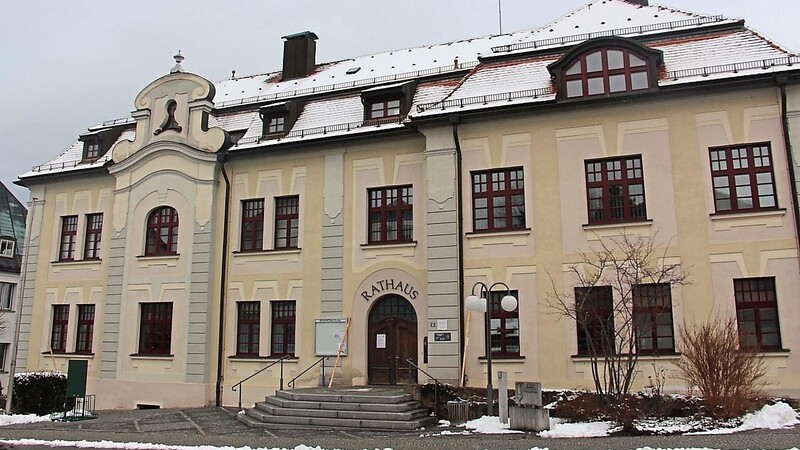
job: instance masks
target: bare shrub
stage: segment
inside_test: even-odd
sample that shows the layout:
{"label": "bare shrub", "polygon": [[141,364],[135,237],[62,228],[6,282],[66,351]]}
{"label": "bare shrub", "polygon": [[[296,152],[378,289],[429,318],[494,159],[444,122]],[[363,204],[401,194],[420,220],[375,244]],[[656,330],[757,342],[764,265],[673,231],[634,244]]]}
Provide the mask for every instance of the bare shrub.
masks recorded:
{"label": "bare shrub", "polygon": [[741,415],[755,399],[761,395],[765,382],[766,368],[762,356],[753,349],[740,348],[737,323],[734,317],[706,322],[688,329],[684,328],[680,330],[681,342],[678,347],[682,357],[677,364],[681,371],[684,379],[699,389],[712,416],[719,418],[731,418]]}

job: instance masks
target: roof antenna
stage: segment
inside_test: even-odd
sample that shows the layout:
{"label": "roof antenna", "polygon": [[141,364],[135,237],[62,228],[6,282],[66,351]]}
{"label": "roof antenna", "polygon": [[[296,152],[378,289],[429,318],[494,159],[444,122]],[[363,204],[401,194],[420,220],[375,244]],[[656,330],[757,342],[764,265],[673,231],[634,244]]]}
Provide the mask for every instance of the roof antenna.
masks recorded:
{"label": "roof antenna", "polygon": [[502,28],[502,15],[501,4],[501,0],[498,0],[498,7],[499,27],[499,32],[502,36],[503,33]]}
{"label": "roof antenna", "polygon": [[236,72],[234,68],[231,72],[231,78],[232,80],[236,78],[235,77]]}

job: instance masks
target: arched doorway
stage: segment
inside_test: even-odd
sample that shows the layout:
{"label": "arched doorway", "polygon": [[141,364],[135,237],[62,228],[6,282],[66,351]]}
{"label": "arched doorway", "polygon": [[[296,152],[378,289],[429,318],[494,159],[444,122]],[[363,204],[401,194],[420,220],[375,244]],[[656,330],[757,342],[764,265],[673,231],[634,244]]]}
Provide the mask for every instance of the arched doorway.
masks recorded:
{"label": "arched doorway", "polygon": [[375,302],[369,314],[368,339],[368,375],[370,384],[395,384],[404,382],[417,383],[417,370],[407,362],[408,358],[417,363],[417,319],[413,306],[402,296],[391,294],[382,297]]}

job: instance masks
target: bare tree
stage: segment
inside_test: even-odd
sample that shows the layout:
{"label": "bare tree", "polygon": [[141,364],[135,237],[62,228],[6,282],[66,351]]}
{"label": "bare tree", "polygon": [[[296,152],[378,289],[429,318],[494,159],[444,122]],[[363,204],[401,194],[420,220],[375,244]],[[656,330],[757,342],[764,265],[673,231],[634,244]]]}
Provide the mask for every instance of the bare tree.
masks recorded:
{"label": "bare tree", "polygon": [[596,393],[609,397],[616,397],[628,393],[635,378],[640,351],[659,348],[647,337],[653,326],[658,326],[657,319],[640,311],[662,311],[671,313],[673,300],[670,291],[672,286],[687,284],[688,275],[679,265],[668,263],[667,255],[668,243],[662,247],[657,246],[654,236],[630,236],[623,233],[615,237],[599,239],[599,247],[592,251],[579,253],[579,262],[568,267],[568,277],[577,280],[574,292],[565,292],[557,287],[554,278],[550,276],[552,287],[548,297],[548,306],[555,315],[575,321],[579,336],[579,352],[589,357]]}

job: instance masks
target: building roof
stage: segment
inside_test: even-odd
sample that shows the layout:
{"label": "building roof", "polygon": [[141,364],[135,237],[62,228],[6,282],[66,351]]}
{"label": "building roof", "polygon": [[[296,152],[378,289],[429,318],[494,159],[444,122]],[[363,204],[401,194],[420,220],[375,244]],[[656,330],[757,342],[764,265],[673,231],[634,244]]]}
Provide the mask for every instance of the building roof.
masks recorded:
{"label": "building roof", "polygon": [[27,210],[22,204],[6,187],[1,181],[0,184],[0,236],[4,237],[13,238],[16,242],[14,258],[7,258],[0,256],[0,271],[7,272],[19,273],[21,266],[21,257],[23,250]]}
{"label": "building roof", "polygon": [[[593,38],[615,36],[631,38],[663,53],[664,65],[657,80],[659,88],[718,80],[743,78],[780,72],[796,71],[800,57],[744,26],[744,20],[697,14],[657,5],[644,6],[624,0],[594,0],[547,25],[530,30],[386,52],[317,65],[313,73],[303,78],[283,81],[279,72],[227,79],[216,83],[215,110],[209,125],[244,134],[231,152],[248,148],[263,147],[340,135],[351,135],[402,127],[404,121],[450,113],[511,105],[552,102],[556,98],[553,82],[547,67],[575,45]],[[412,80],[419,81],[408,116],[393,123],[365,122],[360,93]],[[282,139],[262,140],[263,129],[257,108],[303,96],[306,100],[298,119]],[[93,163],[81,163],[83,142],[78,141],[56,158],[21,175],[20,179],[99,167],[109,162],[110,153]],[[114,126],[129,127],[118,139],[133,140],[133,120],[124,117],[90,128],[90,133]]]}

